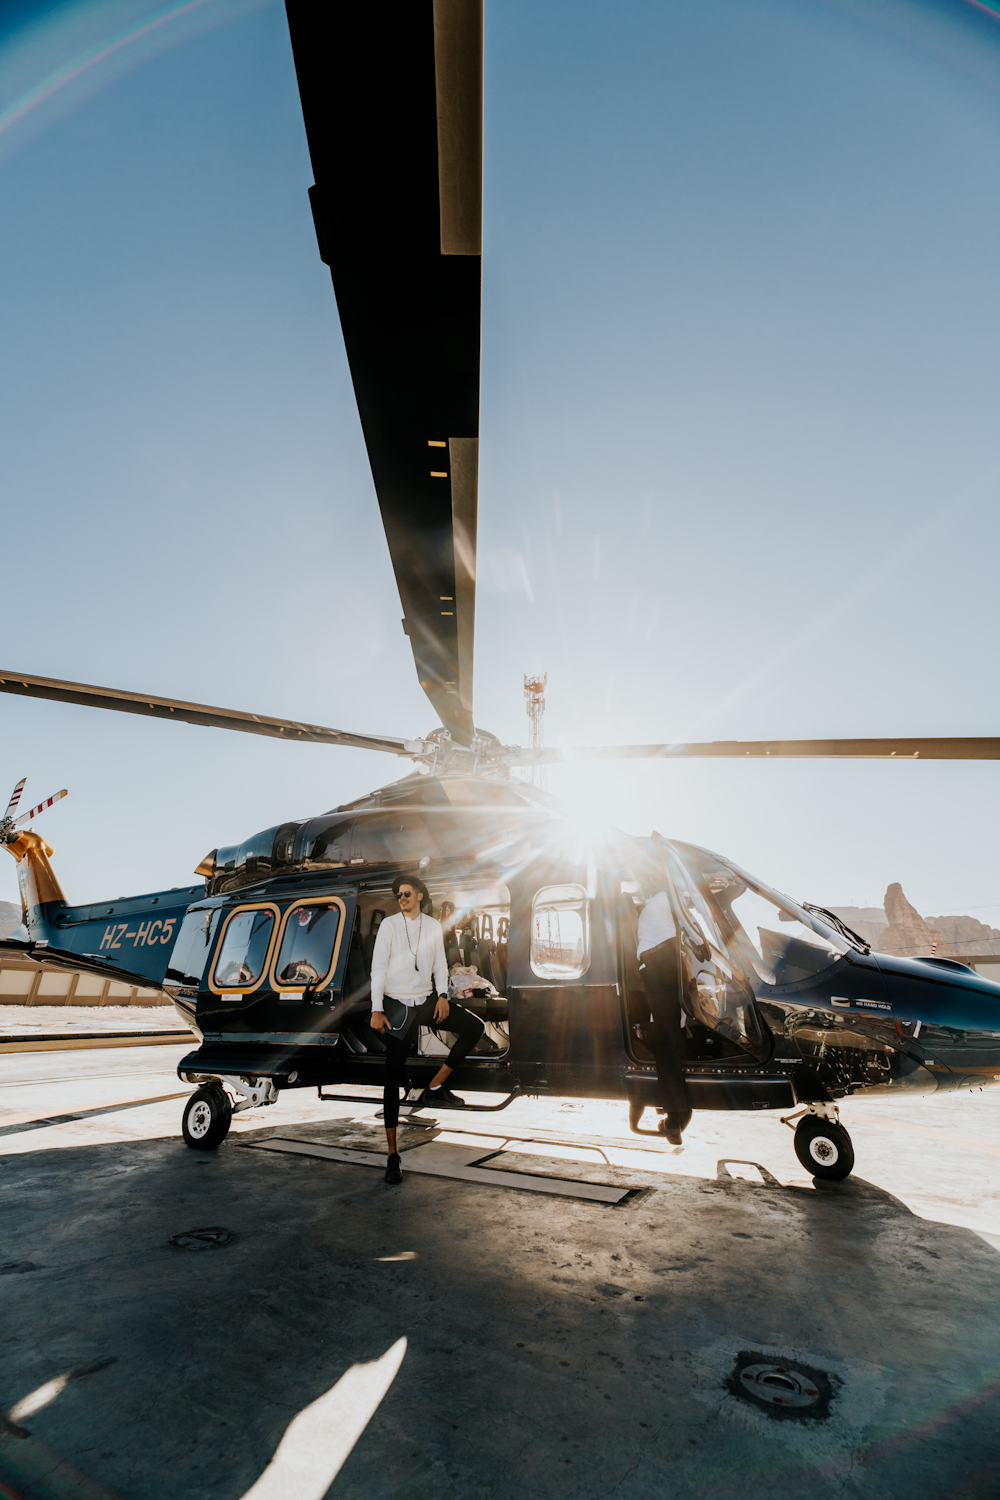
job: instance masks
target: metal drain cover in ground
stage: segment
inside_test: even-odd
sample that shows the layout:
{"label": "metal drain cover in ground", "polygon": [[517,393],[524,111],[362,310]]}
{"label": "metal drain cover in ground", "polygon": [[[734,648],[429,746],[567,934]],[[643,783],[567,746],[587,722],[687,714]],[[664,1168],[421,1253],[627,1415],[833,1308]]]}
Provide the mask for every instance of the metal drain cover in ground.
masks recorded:
{"label": "metal drain cover in ground", "polygon": [[832,1383],[840,1381],[797,1361],[780,1361],[755,1351],[745,1351],[737,1357],[736,1365],[726,1384],[733,1394],[775,1417],[813,1418],[827,1416],[834,1391]]}
{"label": "metal drain cover in ground", "polygon": [[219,1247],[230,1242],[233,1237],[232,1232],[222,1227],[207,1227],[194,1229],[176,1234],[170,1237],[168,1243],[175,1248],[198,1251]]}
{"label": "metal drain cover in ground", "polygon": [[819,1398],[820,1393],[814,1384],[805,1377],[785,1366],[769,1364],[757,1364],[744,1367],[738,1375],[745,1390],[758,1400],[775,1405],[802,1408],[814,1405]]}

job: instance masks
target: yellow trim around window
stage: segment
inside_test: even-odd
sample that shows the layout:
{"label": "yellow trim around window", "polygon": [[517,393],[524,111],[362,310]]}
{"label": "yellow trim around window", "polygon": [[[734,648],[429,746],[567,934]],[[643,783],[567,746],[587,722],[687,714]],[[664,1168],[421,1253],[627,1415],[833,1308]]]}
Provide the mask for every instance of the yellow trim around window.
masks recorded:
{"label": "yellow trim around window", "polygon": [[[346,903],[338,896],[322,896],[310,899],[304,898],[293,903],[285,912],[271,958],[272,966],[276,969],[287,924],[293,912],[302,907],[312,907],[321,905],[337,907],[341,912],[330,967],[325,976],[309,987],[314,990],[322,990],[332,979],[336,971],[346,924]],[[275,972],[271,973],[271,983],[273,991],[282,993],[291,991],[304,992],[305,986],[300,982],[285,984],[280,983]]]}
{"label": "yellow trim around window", "polygon": [[[264,983],[268,975],[273,956],[275,937],[281,924],[281,910],[274,902],[257,902],[238,905],[228,912],[221,928],[209,973],[209,990],[216,995],[244,995],[252,993]],[[233,918],[246,912],[266,909],[273,914],[272,931],[271,938],[259,978],[254,983],[244,986],[218,986],[215,981],[215,973],[228,925]]]}

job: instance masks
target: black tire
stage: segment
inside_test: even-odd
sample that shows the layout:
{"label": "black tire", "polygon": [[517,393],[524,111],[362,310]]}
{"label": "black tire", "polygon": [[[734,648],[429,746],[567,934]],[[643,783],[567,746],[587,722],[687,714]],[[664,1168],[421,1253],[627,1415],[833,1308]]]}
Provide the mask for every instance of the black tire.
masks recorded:
{"label": "black tire", "polygon": [[232,1117],[232,1103],[220,1084],[214,1083],[200,1087],[191,1095],[184,1108],[182,1119],[182,1133],[186,1145],[197,1150],[215,1150],[228,1135]]}
{"label": "black tire", "polygon": [[799,1162],[815,1178],[831,1181],[845,1180],[854,1169],[855,1159],[851,1139],[844,1126],[808,1114],[795,1128],[794,1147]]}

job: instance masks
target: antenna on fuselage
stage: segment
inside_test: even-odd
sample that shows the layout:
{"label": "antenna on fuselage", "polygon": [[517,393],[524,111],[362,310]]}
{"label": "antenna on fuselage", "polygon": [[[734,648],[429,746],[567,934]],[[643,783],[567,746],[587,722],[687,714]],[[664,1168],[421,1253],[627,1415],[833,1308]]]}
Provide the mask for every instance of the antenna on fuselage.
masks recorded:
{"label": "antenna on fuselage", "polygon": [[[547,673],[537,674],[531,676],[524,674],[524,693],[530,729],[530,748],[536,751],[542,749],[544,742],[544,721],[545,701],[544,694],[547,683]],[[542,790],[547,791],[547,768],[543,765],[534,765],[525,780]]]}

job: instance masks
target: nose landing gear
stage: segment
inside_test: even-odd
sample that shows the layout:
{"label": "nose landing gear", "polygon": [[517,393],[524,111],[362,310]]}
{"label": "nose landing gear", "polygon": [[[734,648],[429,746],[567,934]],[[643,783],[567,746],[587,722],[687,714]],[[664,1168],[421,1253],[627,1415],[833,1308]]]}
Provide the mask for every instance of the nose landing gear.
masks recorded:
{"label": "nose landing gear", "polygon": [[831,1181],[845,1180],[853,1170],[855,1162],[853,1146],[847,1130],[840,1124],[838,1107],[834,1104],[821,1102],[809,1105],[798,1114],[782,1118],[782,1123],[792,1126],[793,1120],[799,1120],[794,1129],[794,1149],[799,1162],[815,1178]]}

